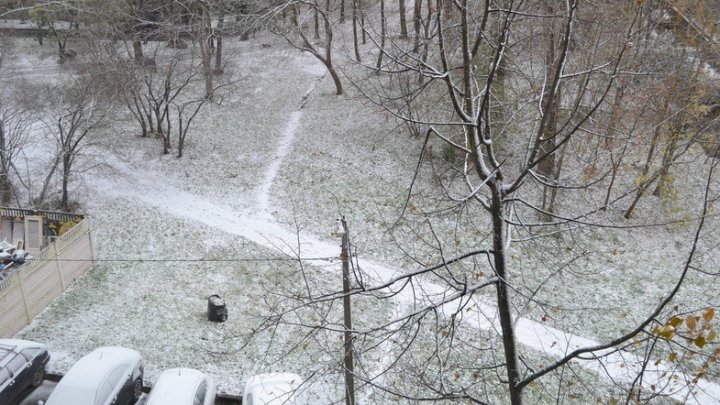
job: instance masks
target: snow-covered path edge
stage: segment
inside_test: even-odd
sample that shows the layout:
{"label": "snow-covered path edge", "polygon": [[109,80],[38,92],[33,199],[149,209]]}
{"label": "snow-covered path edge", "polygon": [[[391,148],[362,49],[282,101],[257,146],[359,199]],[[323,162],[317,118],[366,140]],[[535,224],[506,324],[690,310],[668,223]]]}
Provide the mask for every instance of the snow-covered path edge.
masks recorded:
{"label": "snow-covered path edge", "polygon": [[[269,193],[285,157],[291,150],[300,121],[304,104],[317,84],[316,80],[308,89],[296,111],[291,113],[270,164],[261,183],[256,189],[256,196],[251,208],[241,211],[223,205],[216,200],[182,191],[168,183],[166,179],[154,173],[141,170],[118,161],[112,162],[113,167],[125,175],[121,178],[97,179],[92,186],[108,197],[129,198],[140,202],[145,205],[159,209],[172,216],[198,222],[224,232],[242,237],[259,245],[275,250],[292,257],[313,258],[305,261],[309,264],[327,265],[328,261],[339,256],[339,242],[329,242],[301,232],[299,251],[297,243],[298,235],[276,221],[271,215]],[[645,367],[645,375],[641,382],[644,389],[667,395],[682,403],[704,405],[720,404],[720,385],[702,379],[690,389],[687,385],[694,377],[673,370],[670,364],[664,362],[644,364],[643,359],[624,351],[607,351],[595,355],[604,357],[587,361],[577,360],[576,364],[597,375],[630,385],[640,371]],[[518,318],[516,322],[517,342],[551,357],[560,358],[578,348],[598,345],[598,342],[565,332],[526,318]],[[471,298],[477,310],[472,312],[473,316],[463,313],[463,320],[482,330],[499,329],[495,307],[476,298]],[[401,274],[399,270],[389,268],[374,262],[360,259],[358,265],[378,283],[382,283]],[[415,299],[411,291],[404,291],[396,296],[397,311],[410,307]],[[431,301],[433,296],[442,296],[442,286],[426,284],[424,288],[427,293],[426,300]],[[455,302],[442,306],[443,312],[449,316],[454,313],[459,304]],[[213,213],[209,215],[198,216],[198,212]]]}

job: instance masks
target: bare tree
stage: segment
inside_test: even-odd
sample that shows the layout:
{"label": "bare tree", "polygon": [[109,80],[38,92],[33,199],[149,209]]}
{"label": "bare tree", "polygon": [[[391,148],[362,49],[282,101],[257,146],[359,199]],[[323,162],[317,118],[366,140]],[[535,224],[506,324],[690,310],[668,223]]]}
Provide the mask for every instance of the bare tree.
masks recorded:
{"label": "bare tree", "polygon": [[109,102],[103,88],[92,80],[70,78],[70,85],[54,91],[57,97],[54,101],[56,108],[50,110],[50,119],[54,121],[54,135],[57,147],[57,161],[60,166],[61,180],[61,194],[59,204],[59,208],[66,211],[70,209],[69,184],[75,169],[76,161],[92,143],[91,137],[97,131],[107,125],[112,106]]}
{"label": "bare tree", "polygon": [[16,172],[15,161],[25,145],[26,137],[30,121],[30,115],[25,110],[2,103],[0,106],[0,203],[7,206],[15,196],[12,178]]}
{"label": "bare tree", "polygon": [[[321,62],[327,69],[333,79],[335,86],[337,95],[343,95],[343,87],[338,73],[334,66],[332,57],[333,53],[333,27],[332,12],[333,10],[331,1],[327,0],[322,4],[321,0],[315,0],[311,2],[305,1],[292,1],[288,3],[285,8],[291,8],[297,11],[294,16],[294,22],[290,27],[279,24],[274,25],[273,31],[286,39],[288,43],[297,48],[309,52]],[[316,48],[308,38],[305,31],[315,12],[319,13],[324,23],[324,47],[323,51]]]}
{"label": "bare tree", "polygon": [[[642,154],[647,144],[629,136],[649,137],[669,116],[632,112],[622,88],[642,89],[645,76],[658,78],[657,67],[630,56],[640,45],[655,46],[651,25],[647,23],[653,5],[642,2],[615,4],[595,10],[578,1],[559,2],[529,1],[430,1],[426,58],[411,51],[417,46],[398,41],[376,49],[387,61],[366,74],[355,73],[352,79],[357,89],[380,108],[415,127],[426,127],[404,208],[391,231],[412,233],[414,244],[424,248],[401,247],[419,268],[374,283],[361,281],[351,294],[385,300],[407,294],[413,301],[389,321],[354,331],[354,340],[372,342],[354,349],[369,356],[378,347],[393,346],[392,355],[379,369],[362,375],[365,383],[404,401],[464,400],[477,403],[529,403],[533,386],[561,402],[569,377],[581,379],[576,363],[601,362],[612,352],[642,353],[643,364],[632,382],[621,384],[622,396],[644,402],[669,392],[650,392],[642,382],[648,364],[658,353],[658,345],[673,338],[665,332],[675,325],[672,303],[691,270],[712,198],[715,164],[698,166],[707,176],[687,191],[703,201],[692,214],[696,221],[686,257],[675,262],[679,274],[672,283],[656,286],[665,292],[645,313],[597,344],[569,348],[557,358],[536,358],[523,350],[518,341],[526,313],[541,313],[543,321],[574,306],[553,295],[549,288],[583,253],[562,254],[575,249],[571,239],[575,232],[622,228],[626,220],[617,211],[638,188],[631,173],[622,172],[618,159]],[[552,265],[543,281],[530,284],[521,259],[515,257],[518,247],[536,246],[540,256],[562,256],[562,260],[546,259]],[[348,294],[319,291],[288,312],[296,315],[299,308],[338,301]],[[392,372],[411,373],[420,383],[412,387],[389,384],[385,381]],[[469,328],[463,320],[471,310],[491,324],[488,334]],[[453,152],[458,160],[426,164],[436,144]],[[470,240],[450,239],[438,231],[449,221]],[[340,328],[308,322],[305,326],[340,332]],[[476,377],[467,381],[455,370],[471,370]],[[502,394],[486,393],[499,382],[505,386]],[[424,79],[416,81],[399,80],[410,72]],[[638,95],[631,102],[641,110],[645,101]],[[491,299],[493,309],[474,309]],[[664,149],[680,151],[670,138]],[[608,115],[625,122],[623,127],[607,120]],[[424,338],[435,343],[430,347],[417,347]],[[448,175],[439,175],[435,169],[442,165]],[[612,198],[605,198],[609,188],[616,190]]]}
{"label": "bare tree", "polygon": [[55,40],[58,46],[58,55],[60,63],[73,59],[76,55],[76,51],[65,48],[72,32],[78,28],[78,24],[77,20],[80,7],[75,1],[67,0],[66,1],[41,4],[31,9],[30,14],[31,18],[37,26],[38,31],[42,32],[46,27],[50,34]]}

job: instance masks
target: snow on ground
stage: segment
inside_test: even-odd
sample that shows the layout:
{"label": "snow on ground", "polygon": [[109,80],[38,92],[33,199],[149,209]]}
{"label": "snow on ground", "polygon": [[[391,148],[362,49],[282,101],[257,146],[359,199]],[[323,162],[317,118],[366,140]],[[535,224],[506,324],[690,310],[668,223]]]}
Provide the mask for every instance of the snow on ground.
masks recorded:
{"label": "snow on ground", "polygon": [[[152,382],[162,369],[184,366],[204,369],[218,380],[220,391],[239,395],[243,382],[253,373],[270,371],[327,372],[337,369],[337,359],[330,355],[337,347],[321,341],[310,341],[304,355],[287,356],[282,344],[303,341],[303,328],[289,328],[252,339],[268,308],[285,305],[284,295],[301,282],[295,262],[282,260],[298,255],[317,259],[308,262],[308,271],[315,282],[329,284],[328,274],[337,274],[338,241],[329,236],[338,214],[348,216],[353,237],[360,248],[362,268],[383,281],[413,267],[394,266],[398,256],[384,227],[396,216],[404,199],[419,140],[407,137],[390,118],[377,119],[376,111],[353,96],[336,98],[331,80],[321,78],[325,71],[313,57],[288,48],[280,40],[264,34],[248,42],[227,41],[227,57],[239,80],[221,104],[204,110],[187,144],[184,159],[161,155],[157,140],[135,138],[130,121],[123,126],[106,163],[113,169],[85,173],[75,186],[83,207],[93,220],[98,264],[21,333],[22,337],[46,342],[58,355],[53,364],[54,371],[64,371],[77,359],[99,345],[118,344],[141,350],[147,361],[147,381]],[[557,320],[571,335],[537,321],[540,314],[531,313],[518,321],[520,343],[554,356],[614,335],[626,325],[598,325],[609,301],[627,310],[627,325],[644,314],[664,291],[644,291],[645,268],[668,269],[655,277],[673,282],[678,250],[674,238],[664,238],[654,247],[634,253],[631,234],[615,233],[608,235],[574,235],[580,242],[594,247],[616,237],[628,252],[607,251],[584,258],[587,274],[565,274],[549,289],[566,301],[598,308],[594,317]],[[227,299],[231,316],[225,324],[210,324],[203,318],[207,296],[217,293]],[[539,284],[543,271],[529,271],[550,258],[538,253],[535,257],[514,251],[522,277]],[[492,307],[478,300],[478,317],[467,323],[479,328],[494,328]],[[369,313],[389,319],[402,312],[402,307],[365,304],[371,309],[359,315],[359,328]],[[702,290],[714,288],[714,279],[696,290],[692,282],[687,296],[716,302]],[[611,366],[617,359],[609,357],[601,374],[608,372],[627,382],[628,375]],[[716,384],[699,387],[720,399]],[[406,306],[412,299],[403,293],[395,301]],[[299,249],[295,227],[301,228]],[[434,286],[427,284],[430,300]],[[713,403],[708,397],[697,403]]]}

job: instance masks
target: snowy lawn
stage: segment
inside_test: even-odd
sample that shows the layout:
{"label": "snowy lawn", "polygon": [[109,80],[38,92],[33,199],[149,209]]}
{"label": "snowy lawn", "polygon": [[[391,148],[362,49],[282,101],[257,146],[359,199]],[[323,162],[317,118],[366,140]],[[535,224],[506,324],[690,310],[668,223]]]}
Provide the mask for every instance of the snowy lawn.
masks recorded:
{"label": "snowy lawn", "polygon": [[[75,178],[73,194],[93,221],[98,264],[18,336],[47,343],[57,355],[52,371],[63,372],[79,357],[100,345],[122,345],[138,349],[147,361],[147,381],[151,383],[163,369],[182,366],[200,368],[217,378],[220,391],[240,395],[245,379],[256,372],[287,371],[319,376],[339,393],[341,346],[338,333],[308,334],[308,328],[286,324],[258,331],[270,313],[290,307],[305,282],[298,264],[279,251],[297,244],[292,238],[296,226],[328,245],[301,247],[303,255],[330,257],[340,253],[324,247],[340,244],[329,235],[339,214],[346,215],[361,259],[372,259],[400,272],[419,267],[394,247],[395,240],[427,264],[438,256],[410,232],[386,232],[402,210],[422,140],[410,137],[395,121],[365,102],[348,86],[348,96],[335,96],[331,80],[316,60],[266,33],[246,42],[226,41],[228,68],[238,81],[226,90],[221,105],[209,106],[196,118],[183,159],[162,155],[159,140],[139,138],[129,118],[101,140],[107,148],[94,150],[108,165]],[[652,309],[673,284],[681,268],[694,223],[638,229],[579,232],[513,246],[511,268],[527,287],[519,295],[532,295],[547,306],[522,311],[523,316],[575,334],[602,341],[627,330]],[[482,213],[457,212],[457,217],[433,224],[437,233],[458,251],[480,246],[490,231]],[[693,273],[677,300],[687,310],[718,304],[720,296],[716,278]],[[341,281],[337,261],[318,261],[304,267],[310,283],[325,290],[338,289]],[[354,323],[359,329],[392,315],[391,301],[358,300]],[[228,302],[230,317],[225,324],[208,323],[205,314],[208,295],[219,294]],[[715,265],[717,219],[706,227],[709,242],[701,252],[708,267]],[[403,372],[416,366],[409,360],[387,379],[404,388],[411,382]],[[637,212],[649,218],[663,208],[649,196]],[[699,202],[691,196],[678,203],[689,217]],[[299,323],[316,322],[311,311],[297,314]],[[555,395],[542,386],[530,386],[531,395]],[[341,319],[341,307],[327,309],[334,321]],[[403,229],[424,229],[422,223],[412,224],[412,216]],[[432,191],[433,183],[428,175],[419,185]],[[463,373],[455,380],[462,381],[479,377]],[[579,370],[584,382],[592,383],[592,377]],[[297,109],[305,95],[310,95],[303,109]],[[570,242],[573,251],[559,251]],[[369,368],[380,359],[366,359]],[[601,390],[609,396],[613,389],[609,386]],[[460,359],[468,353],[452,353]]]}

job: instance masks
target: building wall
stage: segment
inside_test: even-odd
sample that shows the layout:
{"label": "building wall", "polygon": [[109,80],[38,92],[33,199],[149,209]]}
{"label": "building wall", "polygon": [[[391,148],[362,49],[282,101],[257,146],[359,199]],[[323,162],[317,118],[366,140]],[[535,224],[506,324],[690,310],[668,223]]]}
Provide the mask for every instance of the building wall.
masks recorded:
{"label": "building wall", "polygon": [[93,265],[94,255],[90,233],[89,220],[85,219],[79,223],[46,247],[40,255],[28,261],[5,280],[0,283],[0,338],[12,337],[32,321],[35,316],[43,310],[76,279],[85,273]]}

